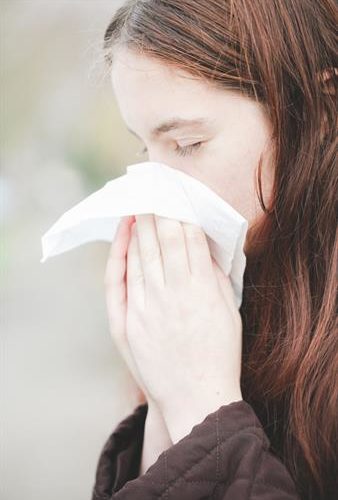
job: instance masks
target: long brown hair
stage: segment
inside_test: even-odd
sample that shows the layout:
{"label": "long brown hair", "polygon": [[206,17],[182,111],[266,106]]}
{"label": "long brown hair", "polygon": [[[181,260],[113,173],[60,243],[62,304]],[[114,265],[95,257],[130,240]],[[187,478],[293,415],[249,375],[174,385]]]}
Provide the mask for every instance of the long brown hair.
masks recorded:
{"label": "long brown hair", "polygon": [[248,232],[247,263],[244,278],[244,293],[240,312],[243,320],[243,349],[242,386],[244,399],[251,403],[264,424],[274,451],[283,460],[294,479],[301,497],[305,499],[333,498],[336,492],[334,483],[337,473],[337,377],[338,373],[336,308],[337,250],[337,184],[338,174],[335,161],[336,133],[337,75],[335,66],[337,59],[337,9],[333,0],[129,0],[118,9],[105,32],[104,54],[109,67],[113,63],[113,46],[122,45],[214,83],[225,90],[235,90],[264,104],[273,125],[274,155],[274,185],[269,207],[263,200],[261,178],[261,161],[257,168],[257,193],[264,212],[262,219]]}

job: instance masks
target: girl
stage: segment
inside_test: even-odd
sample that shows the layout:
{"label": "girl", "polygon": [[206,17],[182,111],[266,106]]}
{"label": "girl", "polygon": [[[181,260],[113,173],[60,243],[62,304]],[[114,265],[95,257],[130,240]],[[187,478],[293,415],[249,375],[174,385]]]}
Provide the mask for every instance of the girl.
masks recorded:
{"label": "girl", "polygon": [[129,0],[117,12],[106,30],[104,47],[114,92],[127,128],[145,143],[149,160],[163,162],[203,181],[249,221],[245,250],[247,258],[242,305],[237,311],[230,282],[210,256],[205,235],[198,226],[148,214],[123,218],[112,246],[105,274],[106,297],[111,332],[140,389],[140,405],[111,433],[99,458],[92,500],[121,499],[289,499],[334,499],[337,491],[337,385],[336,284],[337,262],[337,170],[335,166],[337,62],[336,32],[337,10],[333,0]]}

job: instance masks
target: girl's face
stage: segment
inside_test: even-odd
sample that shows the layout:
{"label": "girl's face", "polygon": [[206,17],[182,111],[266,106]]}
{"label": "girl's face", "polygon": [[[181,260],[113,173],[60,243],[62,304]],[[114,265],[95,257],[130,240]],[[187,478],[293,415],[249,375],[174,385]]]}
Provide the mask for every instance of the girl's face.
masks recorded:
{"label": "girl's face", "polygon": [[271,132],[270,124],[263,106],[244,96],[232,91],[217,89],[212,84],[196,78],[187,73],[170,67],[152,58],[144,56],[125,48],[115,49],[111,76],[113,88],[121,114],[129,130],[139,138],[147,148],[149,161],[158,161],[166,164],[196,178],[208,186],[248,220],[249,228],[262,212],[255,189],[255,176],[260,156],[263,155],[262,174],[262,186],[265,204],[267,204],[271,193],[273,177],[272,153],[269,144]]}

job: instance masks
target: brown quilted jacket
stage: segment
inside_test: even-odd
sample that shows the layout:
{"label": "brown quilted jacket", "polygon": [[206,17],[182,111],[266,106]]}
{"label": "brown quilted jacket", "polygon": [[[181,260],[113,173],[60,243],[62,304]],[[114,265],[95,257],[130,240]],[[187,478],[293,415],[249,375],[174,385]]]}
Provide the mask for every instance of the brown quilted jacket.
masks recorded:
{"label": "brown quilted jacket", "polygon": [[269,450],[270,442],[252,407],[246,401],[239,401],[221,407],[192,428],[190,433],[166,450],[162,452],[155,463],[149,467],[145,474],[138,476],[142,452],[144,424],[148,408],[147,404],[140,405],[117,426],[104,445],[99,458],[91,500],[150,500],[154,499],[171,500],[294,500],[299,499],[293,482],[287,470],[280,460]]}

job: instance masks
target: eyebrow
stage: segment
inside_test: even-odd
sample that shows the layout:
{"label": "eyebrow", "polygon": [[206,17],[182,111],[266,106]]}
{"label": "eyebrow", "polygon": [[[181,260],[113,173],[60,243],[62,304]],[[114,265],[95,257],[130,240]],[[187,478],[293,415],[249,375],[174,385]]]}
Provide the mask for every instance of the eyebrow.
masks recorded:
{"label": "eyebrow", "polygon": [[[170,131],[190,126],[191,127],[205,125],[210,122],[204,118],[187,119],[177,118],[175,117],[171,119],[161,123],[153,129],[152,128],[151,134],[154,138],[159,136]],[[139,136],[127,126],[128,131],[137,137]]]}

